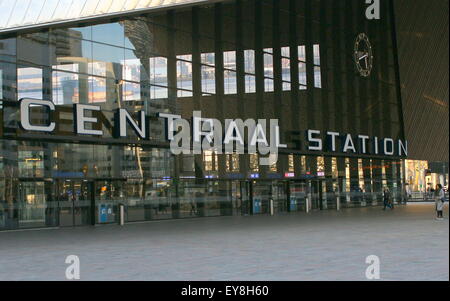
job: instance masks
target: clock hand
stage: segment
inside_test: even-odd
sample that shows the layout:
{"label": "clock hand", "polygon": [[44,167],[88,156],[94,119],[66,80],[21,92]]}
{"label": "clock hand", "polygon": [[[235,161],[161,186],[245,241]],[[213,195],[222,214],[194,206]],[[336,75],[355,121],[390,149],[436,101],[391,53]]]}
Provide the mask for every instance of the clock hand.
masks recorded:
{"label": "clock hand", "polygon": [[363,55],[364,56],[359,57],[359,61],[360,60],[364,58],[368,57],[368,54],[367,53]]}

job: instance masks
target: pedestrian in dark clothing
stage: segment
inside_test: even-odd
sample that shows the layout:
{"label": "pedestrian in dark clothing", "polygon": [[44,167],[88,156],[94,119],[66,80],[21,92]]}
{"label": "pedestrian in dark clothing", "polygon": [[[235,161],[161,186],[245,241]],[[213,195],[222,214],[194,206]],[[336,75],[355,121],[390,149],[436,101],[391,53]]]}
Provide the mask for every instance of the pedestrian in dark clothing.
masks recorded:
{"label": "pedestrian in dark clothing", "polygon": [[383,210],[386,210],[386,207],[390,207],[388,208],[393,209],[393,207],[391,201],[391,197],[389,189],[386,187],[385,186],[383,193]]}
{"label": "pedestrian in dark clothing", "polygon": [[437,218],[439,220],[443,220],[443,211],[445,199],[445,195],[441,184],[437,184],[436,189],[434,193],[435,202],[436,206]]}

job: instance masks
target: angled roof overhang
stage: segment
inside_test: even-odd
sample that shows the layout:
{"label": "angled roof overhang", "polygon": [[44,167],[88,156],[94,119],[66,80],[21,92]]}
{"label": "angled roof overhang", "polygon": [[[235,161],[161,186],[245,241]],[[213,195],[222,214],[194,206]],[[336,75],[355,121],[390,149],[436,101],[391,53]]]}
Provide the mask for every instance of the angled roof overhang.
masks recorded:
{"label": "angled roof overhang", "polygon": [[73,23],[79,21],[89,20],[106,17],[114,17],[129,14],[135,14],[167,8],[212,2],[218,2],[209,0],[0,0],[0,33],[9,33],[34,28],[50,26],[56,24]]}

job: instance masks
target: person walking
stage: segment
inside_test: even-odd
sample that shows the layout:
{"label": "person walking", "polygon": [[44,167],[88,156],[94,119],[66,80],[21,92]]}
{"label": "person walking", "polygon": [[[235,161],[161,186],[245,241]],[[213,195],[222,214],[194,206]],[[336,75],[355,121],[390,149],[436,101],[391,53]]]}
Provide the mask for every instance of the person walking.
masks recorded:
{"label": "person walking", "polygon": [[386,210],[386,207],[389,207],[390,209],[394,209],[393,208],[390,202],[390,192],[388,188],[386,186],[383,191],[383,206],[384,204],[383,210]]}
{"label": "person walking", "polygon": [[443,189],[441,184],[437,184],[436,187],[436,191],[435,189],[434,195],[436,207],[437,216],[437,220],[443,220],[443,209],[445,200],[444,197],[445,197]]}

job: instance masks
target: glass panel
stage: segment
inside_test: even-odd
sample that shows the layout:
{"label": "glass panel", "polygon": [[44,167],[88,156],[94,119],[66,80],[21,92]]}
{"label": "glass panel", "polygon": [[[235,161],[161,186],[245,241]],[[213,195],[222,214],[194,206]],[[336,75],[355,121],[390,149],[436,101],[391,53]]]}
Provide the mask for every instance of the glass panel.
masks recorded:
{"label": "glass panel", "polygon": [[215,77],[215,53],[202,53],[201,56],[201,64],[203,64],[201,67],[201,74],[202,92],[204,93],[215,94],[216,90]]}
{"label": "glass panel", "polygon": [[[213,66],[215,65],[215,53],[201,53],[201,64],[203,64]],[[190,60],[189,58],[188,60]]]}
{"label": "glass panel", "polygon": [[157,86],[150,85],[150,98],[153,99],[163,99],[168,97],[168,88]]}
{"label": "glass panel", "polygon": [[291,80],[290,60],[291,59],[283,58],[282,58],[282,80],[288,82],[292,81]]}
{"label": "glass panel", "polygon": [[306,209],[307,184],[304,182],[299,182],[297,183],[293,182],[295,183],[290,183],[290,210],[291,212],[296,211],[305,211]]}
{"label": "glass panel", "polygon": [[129,218],[131,213],[133,214],[132,218],[136,220],[140,218],[145,220],[160,219],[166,219],[173,218],[174,212],[175,188],[170,180],[158,179],[149,179],[145,181],[144,198],[143,205],[139,206],[137,200],[133,201],[134,205],[132,209],[129,209]]}
{"label": "glass panel", "polygon": [[206,188],[204,184],[197,184],[192,181],[185,180],[180,182],[179,191],[179,214],[181,218],[201,216],[204,215],[204,199]]}
{"label": "glass panel", "polygon": [[124,81],[123,84],[123,100],[126,101],[130,101],[134,100],[138,101],[141,99],[140,88],[140,84],[138,83],[136,83]]}
{"label": "glass panel", "polygon": [[254,184],[253,193],[253,214],[265,214],[269,212],[269,200],[271,196],[270,197],[271,183],[269,182],[257,182]]}
{"label": "glass panel", "polygon": [[300,62],[298,63],[299,73],[299,77],[300,89],[302,89],[302,85],[304,87],[306,87],[307,83],[306,70],[306,63]]}
{"label": "glass panel", "polygon": [[251,74],[255,74],[255,51],[253,50],[244,50],[244,58],[245,72]]}
{"label": "glass panel", "polygon": [[49,43],[49,37],[48,33],[44,32],[39,32],[37,33],[22,35],[17,38],[17,60],[26,64],[31,63],[38,66],[49,66],[50,64],[49,54],[50,50]]}
{"label": "glass panel", "polygon": [[42,80],[42,69],[38,68],[28,67],[18,68],[17,71],[18,80],[17,81],[18,97],[19,101],[22,98],[29,98],[42,99],[43,94],[42,91],[43,87]]}
{"label": "glass panel", "polygon": [[266,78],[264,81],[265,87],[265,92],[273,92],[274,90],[274,83],[273,79]]}
{"label": "glass panel", "polygon": [[273,200],[273,205],[274,213],[288,212],[287,211],[287,197],[285,183],[280,181],[274,181],[272,184],[272,189],[271,194],[269,200],[270,203],[270,198]]}
{"label": "glass panel", "polygon": [[88,79],[90,89],[89,94],[89,103],[107,102],[106,101],[106,79],[104,78],[89,76]]}
{"label": "glass panel", "polygon": [[112,45],[124,47],[124,42],[125,38],[124,27],[121,23],[109,23],[108,24],[104,24],[92,26],[92,35],[93,41],[98,42],[104,43]]}
{"label": "glass panel", "polygon": [[93,66],[93,75],[104,76],[120,80],[122,77],[122,65],[124,61],[125,57],[125,53],[123,48],[115,47],[97,43],[93,43],[93,62],[98,63]]}
{"label": "glass panel", "polygon": [[267,77],[272,78],[274,77],[273,64],[273,55],[265,53],[264,54],[264,76]]}
{"label": "glass panel", "polygon": [[79,102],[79,79],[78,74],[58,71],[54,71],[52,77],[53,79],[53,83],[52,87],[53,91],[53,101],[56,105],[71,104]]}
{"label": "glass panel", "polygon": [[17,100],[16,93],[17,82],[16,81],[16,64],[3,63],[1,64],[0,65],[0,92],[1,96],[0,98],[2,98],[6,100]]}
{"label": "glass panel", "polygon": [[225,51],[224,54],[224,68],[227,69],[232,70],[236,70],[236,51]]}
{"label": "glass panel", "polygon": [[60,29],[51,31],[50,42],[52,46],[50,55],[52,64],[54,69],[67,70],[65,66],[61,67],[59,65],[72,64],[78,66],[78,71],[73,71],[83,73],[92,73],[92,65],[90,64],[92,61],[92,42],[79,39],[84,35],[84,29],[83,31],[68,29]]}
{"label": "glass panel", "polygon": [[290,47],[281,47],[281,56],[285,58],[290,58]]}
{"label": "glass panel", "polygon": [[323,87],[322,86],[321,79],[321,67],[319,66],[315,66],[314,69],[314,87],[319,88]]}
{"label": "glass panel", "polygon": [[140,59],[136,58],[134,55],[133,51],[125,50],[126,59],[122,62],[123,66],[123,79],[131,81],[140,82],[141,80],[141,71],[142,67]]}
{"label": "glass panel", "polygon": [[149,59],[150,61],[150,84],[166,87],[168,86],[167,75],[167,58],[163,57],[153,57]]}
{"label": "glass panel", "polygon": [[245,75],[245,92],[248,93],[255,93],[256,91],[256,85],[255,76],[253,75]]}
{"label": "glass panel", "polygon": [[313,65],[320,66],[320,45],[316,44],[314,45],[313,46],[314,63],[315,64]]}
{"label": "glass panel", "polygon": [[303,44],[302,46],[298,46],[298,60],[302,62],[306,62],[306,54],[305,47]]}
{"label": "glass panel", "polygon": [[0,40],[0,60],[5,61],[15,62],[16,60],[16,40],[15,38],[11,38],[9,39],[4,39]]}
{"label": "glass panel", "polygon": [[46,198],[44,188],[44,182],[40,181],[34,182],[21,182],[19,186],[18,200],[18,204],[17,204],[19,212],[19,228],[25,228],[40,227],[45,226],[45,220]]}
{"label": "glass panel", "polygon": [[[192,55],[181,55],[177,56],[178,59],[189,60],[187,61],[183,61],[177,60],[177,88],[184,90],[178,90],[178,97],[192,97],[192,65],[191,61],[192,59]],[[187,89],[189,91],[183,91]]]}
{"label": "glass panel", "polygon": [[237,92],[237,76],[236,72],[228,70],[225,70],[224,73],[224,93],[227,94],[236,94]]}
{"label": "glass panel", "polygon": [[201,68],[201,72],[202,92],[204,93],[215,94],[216,90],[215,79],[215,68],[212,66],[202,65]]}

